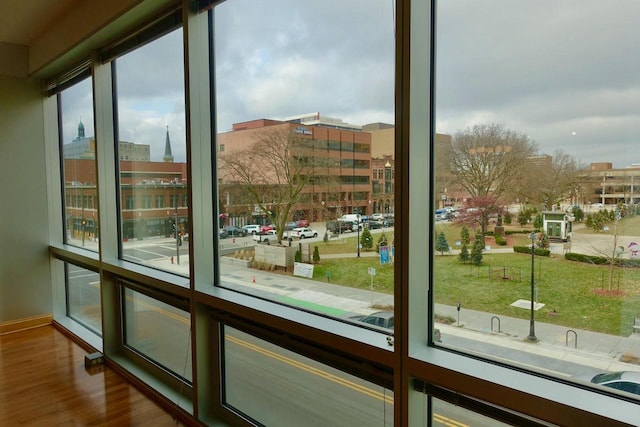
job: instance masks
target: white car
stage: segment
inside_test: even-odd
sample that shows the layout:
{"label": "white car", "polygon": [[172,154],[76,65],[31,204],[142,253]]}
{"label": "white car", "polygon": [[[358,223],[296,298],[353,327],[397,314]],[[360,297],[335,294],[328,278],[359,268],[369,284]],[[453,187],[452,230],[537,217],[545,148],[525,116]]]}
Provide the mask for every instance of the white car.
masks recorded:
{"label": "white car", "polygon": [[259,242],[263,242],[276,241],[277,231],[274,229],[261,233],[257,233],[253,235],[252,240]]}
{"label": "white car", "polygon": [[255,235],[260,233],[261,229],[261,226],[256,224],[252,224],[250,225],[244,225],[242,228],[248,233],[246,234],[251,234]]}
{"label": "white car", "polygon": [[298,238],[300,239],[309,238],[313,238],[318,236],[318,233],[310,228],[306,227],[301,227],[297,228],[292,229],[292,237]]}

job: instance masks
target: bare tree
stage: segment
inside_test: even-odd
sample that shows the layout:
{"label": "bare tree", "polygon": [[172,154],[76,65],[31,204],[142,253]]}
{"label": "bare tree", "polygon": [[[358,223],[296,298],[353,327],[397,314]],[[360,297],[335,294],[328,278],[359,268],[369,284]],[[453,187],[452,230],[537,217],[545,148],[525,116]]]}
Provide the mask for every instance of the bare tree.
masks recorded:
{"label": "bare tree", "polygon": [[551,209],[562,201],[568,199],[572,198],[579,193],[581,177],[580,173],[584,166],[579,163],[575,158],[561,150],[556,150],[551,159],[550,166],[538,168],[535,173],[529,176],[532,181],[532,185],[530,185],[530,200],[538,201],[545,206],[546,209]]}
{"label": "bare tree", "polygon": [[307,201],[309,195],[305,193],[319,166],[314,153],[314,148],[310,138],[305,138],[290,131],[288,127],[274,126],[259,131],[254,134],[255,141],[246,148],[239,150],[228,149],[219,156],[219,168],[221,181],[225,183],[237,184],[249,195],[252,202],[263,214],[268,216],[277,229],[277,239],[281,242],[287,221],[291,220],[294,205]]}
{"label": "bare tree", "polygon": [[535,152],[535,144],[525,135],[506,129],[499,124],[475,125],[453,135],[452,141],[451,164],[457,176],[457,183],[465,189],[472,198],[485,198],[490,195],[499,199],[517,180],[525,168],[526,162]]}

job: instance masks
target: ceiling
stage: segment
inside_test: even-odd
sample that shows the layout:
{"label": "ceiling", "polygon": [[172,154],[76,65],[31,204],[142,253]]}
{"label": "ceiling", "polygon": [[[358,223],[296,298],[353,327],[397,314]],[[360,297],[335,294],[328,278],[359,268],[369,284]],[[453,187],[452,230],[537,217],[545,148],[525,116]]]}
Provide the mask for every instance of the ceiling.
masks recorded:
{"label": "ceiling", "polygon": [[73,7],[81,2],[81,0],[28,0],[10,1],[2,0],[0,3],[0,43],[7,43],[27,46],[31,46],[36,39],[70,11]]}

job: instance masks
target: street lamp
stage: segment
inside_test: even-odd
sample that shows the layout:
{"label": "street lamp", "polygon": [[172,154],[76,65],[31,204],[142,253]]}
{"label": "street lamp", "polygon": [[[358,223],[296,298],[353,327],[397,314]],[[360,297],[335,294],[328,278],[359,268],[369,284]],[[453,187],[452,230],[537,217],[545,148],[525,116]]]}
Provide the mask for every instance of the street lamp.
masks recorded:
{"label": "street lamp", "polygon": [[534,251],[534,247],[535,233],[532,232],[529,236],[531,240],[531,297],[530,330],[527,339],[531,341],[537,341],[537,338],[535,334],[534,315],[534,255],[535,257]]}
{"label": "street lamp", "polygon": [[177,188],[178,178],[174,178],[173,182],[174,194],[174,203],[175,221],[174,230],[176,242],[176,257],[177,265],[181,264],[180,263],[179,250],[179,243],[178,220],[178,207]]}
{"label": "street lamp", "polygon": [[81,219],[82,241],[82,245],[84,248],[85,244],[85,234],[86,220],[84,216],[85,202],[85,183],[82,183],[81,186]]}
{"label": "street lamp", "polygon": [[356,226],[357,230],[357,257],[360,258],[360,232],[359,234],[360,228],[360,219],[359,210],[356,206],[356,208],[354,208],[354,212],[357,216],[357,222]]}

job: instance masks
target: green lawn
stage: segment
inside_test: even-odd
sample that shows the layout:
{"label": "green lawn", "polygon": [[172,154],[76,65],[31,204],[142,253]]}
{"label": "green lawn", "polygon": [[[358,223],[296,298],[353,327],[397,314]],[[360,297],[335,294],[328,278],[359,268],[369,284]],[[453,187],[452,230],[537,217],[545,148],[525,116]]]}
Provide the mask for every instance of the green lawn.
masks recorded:
{"label": "green lawn", "polygon": [[[546,305],[535,313],[538,320],[568,327],[595,331],[616,335],[630,335],[634,316],[640,315],[640,269],[616,269],[612,293],[608,291],[609,268],[567,261],[560,257],[535,257],[535,276],[537,292],[537,301]],[[465,308],[508,316],[527,319],[530,314],[528,310],[509,306],[518,299],[530,300],[530,283],[531,259],[529,254],[484,254],[483,266],[477,267],[460,263],[456,256],[435,256],[433,274],[435,302],[453,306],[459,300]],[[393,290],[393,265],[380,265],[377,258],[343,258],[322,260],[314,269],[314,280],[327,281],[327,271],[330,272],[329,282],[369,290],[370,277],[367,273],[368,266],[376,268],[374,279],[374,291],[392,294]]]}

